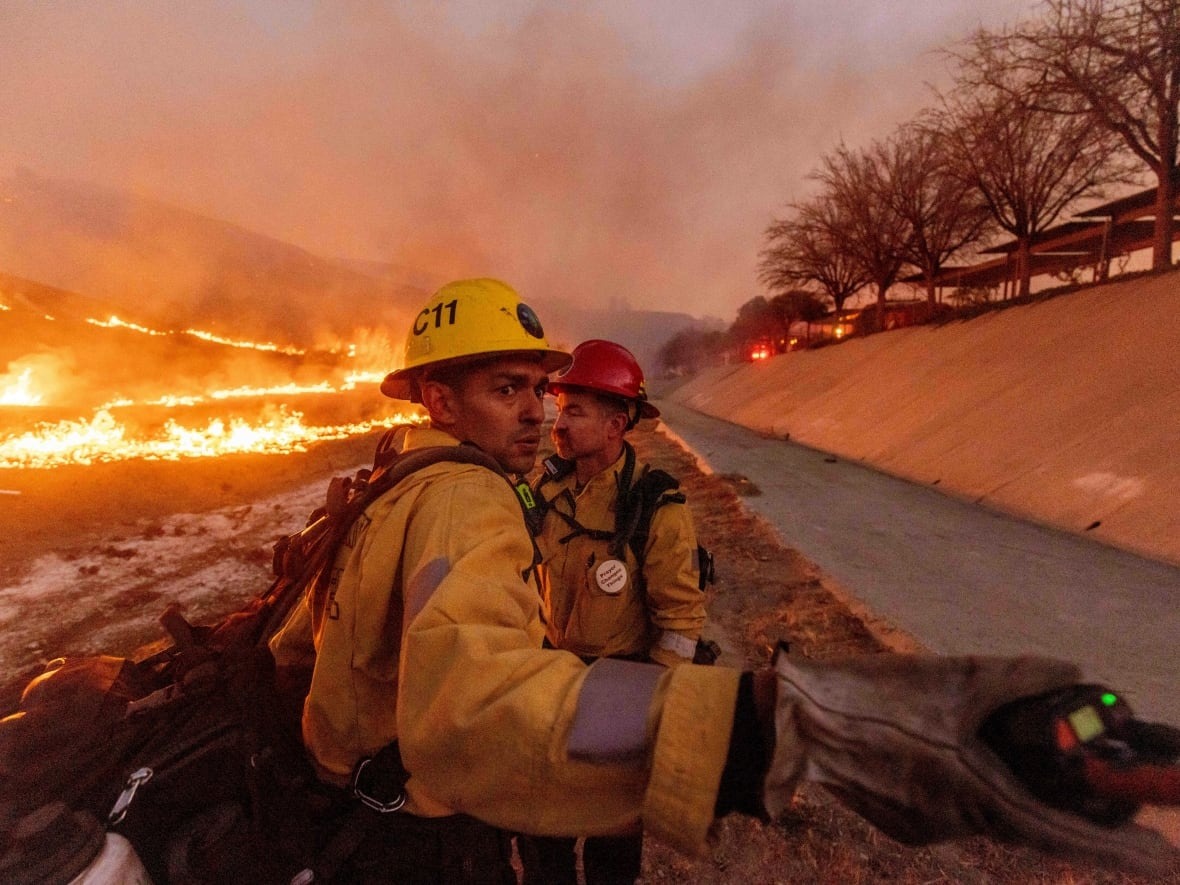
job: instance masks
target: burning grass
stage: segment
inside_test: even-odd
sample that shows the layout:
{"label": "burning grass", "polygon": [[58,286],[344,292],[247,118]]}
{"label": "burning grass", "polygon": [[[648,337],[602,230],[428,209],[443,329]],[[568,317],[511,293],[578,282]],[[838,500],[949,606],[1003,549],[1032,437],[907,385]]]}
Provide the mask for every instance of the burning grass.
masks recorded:
{"label": "burning grass", "polygon": [[267,341],[251,341],[191,328],[180,330],[157,329],[123,318],[43,314],[32,301],[0,293],[0,305],[9,300],[0,320],[0,469],[45,469],[63,465],[134,459],[175,459],[220,456],[234,452],[291,452],[323,440],[360,434],[403,417],[392,404],[382,405],[372,390],[393,361],[387,341],[360,329],[360,344],[340,344],[332,350],[313,350]]}

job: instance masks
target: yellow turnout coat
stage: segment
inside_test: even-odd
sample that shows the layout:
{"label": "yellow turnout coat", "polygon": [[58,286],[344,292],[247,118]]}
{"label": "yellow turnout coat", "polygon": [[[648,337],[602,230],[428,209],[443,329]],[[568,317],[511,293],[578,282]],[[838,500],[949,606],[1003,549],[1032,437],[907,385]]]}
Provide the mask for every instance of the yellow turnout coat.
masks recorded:
{"label": "yellow turnout coat", "polygon": [[[409,776],[407,811],[426,817],[462,812],[504,829],[543,835],[594,835],[626,832],[639,825],[690,852],[702,848],[727,752],[740,672],[728,668],[687,666],[670,670],[650,664],[605,659],[588,666],[572,653],[540,648],[544,634],[536,585],[524,577],[532,567],[533,549],[515,493],[504,478],[481,466],[443,461],[414,472],[368,507],[337,557],[334,590],[322,612],[313,612],[315,665],[303,715],[304,742],[325,780],[343,784],[357,761],[396,739]],[[458,443],[435,429],[413,428],[406,437],[405,449]],[[274,648],[282,664],[282,642]]]}
{"label": "yellow turnout coat", "polygon": [[[540,571],[547,618],[547,637],[552,645],[585,656],[616,656],[647,657],[668,667],[691,661],[706,618],[705,597],[699,583],[698,545],[690,512],[685,503],[667,503],[655,509],[646,543],[642,574],[631,544],[624,545],[621,560],[611,556],[609,541],[573,530],[570,519],[589,531],[613,532],[619,503],[618,485],[626,452],[609,468],[596,475],[579,491],[574,472],[537,486],[546,503],[546,515],[537,542],[544,559]],[[646,464],[636,462],[632,475],[640,476]]]}

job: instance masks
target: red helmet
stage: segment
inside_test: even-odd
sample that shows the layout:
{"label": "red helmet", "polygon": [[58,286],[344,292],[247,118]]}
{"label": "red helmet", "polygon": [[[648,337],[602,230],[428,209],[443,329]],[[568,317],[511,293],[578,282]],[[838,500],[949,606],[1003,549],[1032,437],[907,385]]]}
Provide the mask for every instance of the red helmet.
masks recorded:
{"label": "red helmet", "polygon": [[547,388],[554,393],[560,393],[568,388],[578,388],[616,396],[637,404],[639,408],[638,418],[654,418],[659,416],[659,410],[647,400],[643,373],[633,354],[621,345],[607,340],[591,339],[580,343],[572,352],[573,359],[569,366],[557,375]]}

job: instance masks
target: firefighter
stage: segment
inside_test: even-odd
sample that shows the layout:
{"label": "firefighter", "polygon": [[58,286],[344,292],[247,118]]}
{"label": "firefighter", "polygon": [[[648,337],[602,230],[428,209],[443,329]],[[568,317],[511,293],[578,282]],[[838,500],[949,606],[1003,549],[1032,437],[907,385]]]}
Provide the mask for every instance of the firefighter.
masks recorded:
{"label": "firefighter", "polygon": [[[696,659],[706,617],[700,554],[690,512],[673,479],[640,461],[625,435],[643,419],[657,418],[660,412],[647,398],[643,372],[632,353],[617,343],[592,338],[574,348],[572,363],[549,383],[559,410],[550,433],[558,455],[547,460],[533,493],[543,518],[537,540],[543,561],[539,570],[546,613],[546,640],[551,647],[569,650],[584,658],[615,657],[676,666]],[[586,838],[581,852],[587,885],[634,882],[641,869],[642,833],[629,836]],[[528,883],[576,883],[575,839],[536,839],[521,843]],[[642,523],[644,537],[638,543],[629,535]]]}
{"label": "firefighter", "polygon": [[[693,660],[706,619],[700,555],[691,515],[674,480],[639,461],[624,435],[642,419],[658,418],[659,410],[647,399],[643,373],[633,355],[621,345],[595,338],[575,347],[572,364],[549,383],[549,391],[556,396],[558,412],[551,434],[559,458],[547,459],[545,472],[534,489],[544,520],[538,542],[544,562],[540,572],[548,617],[547,638],[553,646],[591,657],[611,656],[653,661],[670,667]],[[639,491],[649,478],[661,476],[669,481],[663,492],[652,489],[652,510],[644,513]],[[650,524],[642,551],[628,541],[627,532],[640,519]]]}
{"label": "firefighter", "polygon": [[[507,832],[563,836],[625,835],[643,829],[688,852],[700,852],[714,818],[735,811],[762,814],[782,810],[801,780],[822,781],[868,819],[909,841],[931,841],[984,833],[1079,857],[1155,871],[1176,857],[1156,833],[1128,825],[1108,830],[1038,803],[973,735],[985,714],[1006,701],[1078,681],[1077,669],[1061,662],[1027,659],[873,657],[821,664],[780,657],[774,667],[748,673],[721,666],[671,667],[604,657],[589,665],[572,652],[542,648],[544,630],[534,578],[535,551],[518,495],[504,476],[480,465],[442,461],[413,472],[367,508],[336,558],[329,592],[313,599],[315,662],[302,719],[303,741],[323,781],[355,793],[373,824],[350,854],[341,877],[359,882],[513,882]],[[568,363],[569,355],[549,345],[538,318],[509,286],[494,279],[451,282],[438,291],[410,323],[404,367],[386,376],[383,393],[422,404],[430,422],[406,433],[406,449],[472,444],[492,456],[509,475],[530,471],[539,448],[547,375]],[[367,775],[393,748],[399,763],[392,785]]]}

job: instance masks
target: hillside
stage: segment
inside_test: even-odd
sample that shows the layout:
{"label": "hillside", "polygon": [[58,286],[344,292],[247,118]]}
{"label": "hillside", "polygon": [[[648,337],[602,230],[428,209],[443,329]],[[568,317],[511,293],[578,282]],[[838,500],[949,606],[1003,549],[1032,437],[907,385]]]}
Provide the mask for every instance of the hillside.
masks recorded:
{"label": "hillside", "polygon": [[117,313],[133,312],[139,321],[154,327],[201,322],[217,331],[306,345],[317,344],[319,336],[345,334],[353,329],[398,320],[426,295],[420,288],[370,274],[241,227],[134,194],[86,183],[47,178],[23,169],[0,181],[0,271],[101,300]]}
{"label": "hillside", "polygon": [[1180,271],[1102,285],[944,325],[908,328],[816,350],[789,353],[761,363],[719,367],[702,373],[668,395],[690,407],[767,434],[790,439],[971,500],[1152,557],[1180,563],[1180,349]]}
{"label": "hillside", "polygon": [[603,338],[621,343],[635,354],[641,365],[649,367],[649,374],[654,373],[660,347],[673,336],[684,329],[719,330],[724,328],[724,322],[714,319],[698,319],[684,313],[669,311],[630,309],[596,309],[563,301],[546,293],[530,300],[544,322],[550,341],[562,347],[571,348],[581,341],[592,338]]}
{"label": "hillside", "polygon": [[[54,179],[23,169],[0,181],[0,291],[35,292],[38,306],[55,315],[66,305],[83,308],[85,316],[117,316],[157,329],[196,327],[228,336],[320,348],[382,337],[386,345],[400,345],[407,319],[446,278],[428,268],[413,268],[380,262],[326,258],[250,230],[142,196],[89,183]],[[703,323],[687,314],[669,311],[603,309],[570,301],[560,292],[521,292],[543,318],[550,339],[570,347],[589,336],[622,341],[651,366],[659,346],[680,329]],[[471,268],[473,275],[497,275],[496,267]],[[720,327],[715,319],[704,325]]]}

